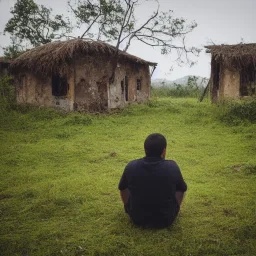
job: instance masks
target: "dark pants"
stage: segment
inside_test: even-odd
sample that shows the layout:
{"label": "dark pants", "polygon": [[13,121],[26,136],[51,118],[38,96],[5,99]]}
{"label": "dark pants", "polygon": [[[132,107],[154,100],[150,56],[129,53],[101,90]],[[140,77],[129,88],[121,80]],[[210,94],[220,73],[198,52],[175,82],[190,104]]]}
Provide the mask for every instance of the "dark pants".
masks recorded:
{"label": "dark pants", "polygon": [[132,214],[130,206],[130,200],[128,200],[128,202],[124,207],[125,212],[128,214],[132,222],[137,226],[139,226],[143,228],[155,228],[157,229],[166,228],[172,224],[177,217],[179,212],[180,207],[178,205],[177,207],[172,215],[173,216],[168,216],[166,219],[154,220],[153,221],[146,218],[140,219],[141,220],[136,220]]}

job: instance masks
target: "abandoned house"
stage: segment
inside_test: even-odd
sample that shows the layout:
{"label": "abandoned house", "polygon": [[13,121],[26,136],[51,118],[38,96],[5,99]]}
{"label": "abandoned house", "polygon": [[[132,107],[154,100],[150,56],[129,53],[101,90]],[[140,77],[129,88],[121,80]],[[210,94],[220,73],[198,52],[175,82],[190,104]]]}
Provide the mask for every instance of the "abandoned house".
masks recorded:
{"label": "abandoned house", "polygon": [[0,57],[0,77],[5,76],[3,75],[8,75],[8,70],[10,63],[11,62],[3,57]]}
{"label": "abandoned house", "polygon": [[256,44],[239,44],[237,45],[218,45],[206,46],[207,53],[211,53],[211,68],[210,89],[212,103],[222,99],[227,98],[237,99],[246,96],[251,96],[256,95]]}
{"label": "abandoned house", "polygon": [[[58,107],[67,111],[77,110],[100,111],[106,109],[123,107],[128,103],[138,102],[139,103],[147,101],[150,95],[150,85],[151,81],[150,68],[154,69],[157,64],[143,60],[137,57],[119,50],[118,55],[115,55],[115,47],[102,42],[79,39],[73,39],[66,41],[58,41],[39,46],[24,53],[14,60],[10,67],[15,79],[17,98],[18,103],[27,103],[42,106]],[[114,79],[110,79],[111,75]]]}

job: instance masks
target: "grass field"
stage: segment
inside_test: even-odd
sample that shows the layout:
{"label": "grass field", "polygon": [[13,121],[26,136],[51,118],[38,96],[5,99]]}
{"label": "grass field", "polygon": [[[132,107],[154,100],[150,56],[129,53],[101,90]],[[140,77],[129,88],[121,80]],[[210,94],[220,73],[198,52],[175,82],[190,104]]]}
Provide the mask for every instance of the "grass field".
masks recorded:
{"label": "grass field", "polygon": [[[147,104],[130,106],[124,110],[106,114],[91,115],[85,114],[67,114],[48,109],[28,109],[24,108],[1,113],[0,130],[0,255],[37,255],[118,255],[123,256],[160,255],[194,256],[215,255],[222,256],[241,255],[252,256],[256,254],[256,125],[249,122],[234,122],[231,126],[218,120],[221,111],[220,107],[206,103],[198,103],[193,99],[169,99],[154,100]],[[161,230],[143,230],[132,225],[123,210],[117,187],[121,175],[125,166],[130,160],[144,156],[143,143],[146,136],[154,132],[164,133],[168,141],[167,158],[174,159],[179,165],[189,188],[178,219],[171,227]]]}

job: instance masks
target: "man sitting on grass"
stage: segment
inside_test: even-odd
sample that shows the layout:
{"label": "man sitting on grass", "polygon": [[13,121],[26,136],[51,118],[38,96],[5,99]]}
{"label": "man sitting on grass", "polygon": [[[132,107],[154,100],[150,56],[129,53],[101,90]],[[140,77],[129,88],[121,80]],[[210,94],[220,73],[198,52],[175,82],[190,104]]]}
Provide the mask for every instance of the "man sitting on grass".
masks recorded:
{"label": "man sitting on grass", "polygon": [[156,133],[148,136],[144,143],[144,147],[146,156],[144,158],[131,161],[125,168],[118,187],[119,189],[126,213],[128,213],[133,223],[139,226],[153,228],[164,228],[172,224],[178,214],[187,186],[183,179],[182,175],[178,166],[173,160],[165,160],[167,143],[165,137],[160,134]]}

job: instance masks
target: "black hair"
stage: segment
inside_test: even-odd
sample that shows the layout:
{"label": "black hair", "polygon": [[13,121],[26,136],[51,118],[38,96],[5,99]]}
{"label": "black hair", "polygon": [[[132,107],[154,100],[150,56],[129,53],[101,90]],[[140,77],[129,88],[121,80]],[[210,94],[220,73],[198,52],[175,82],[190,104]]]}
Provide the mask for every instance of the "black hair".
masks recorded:
{"label": "black hair", "polygon": [[150,134],[146,139],[144,143],[144,147],[145,151],[147,157],[160,157],[163,151],[167,146],[167,142],[165,137],[161,134],[157,133],[152,133],[154,134]]}

